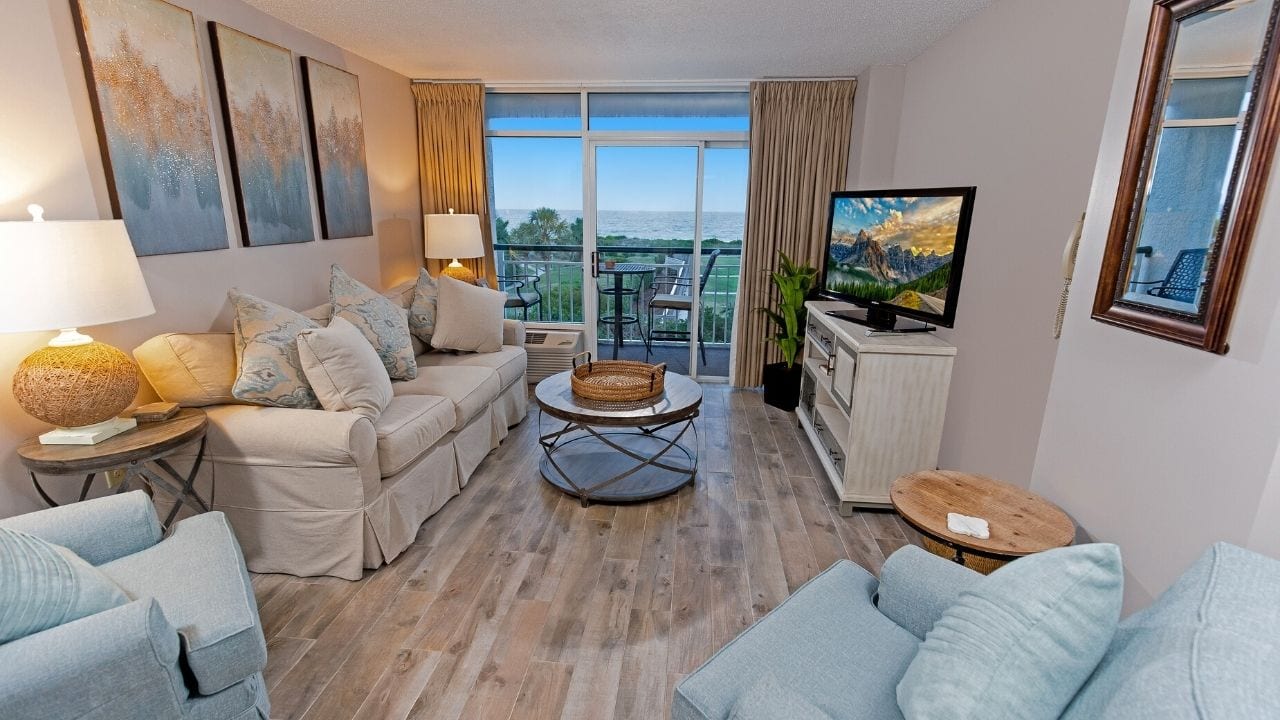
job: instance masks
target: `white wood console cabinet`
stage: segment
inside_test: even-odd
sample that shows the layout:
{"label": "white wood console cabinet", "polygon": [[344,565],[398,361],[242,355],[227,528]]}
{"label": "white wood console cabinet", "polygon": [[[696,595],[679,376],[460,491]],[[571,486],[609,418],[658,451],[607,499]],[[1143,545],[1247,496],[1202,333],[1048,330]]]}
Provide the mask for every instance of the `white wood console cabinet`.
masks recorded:
{"label": "white wood console cabinet", "polygon": [[936,468],[950,381],[956,349],[931,333],[867,335],[867,327],[826,315],[826,311],[852,308],[841,302],[809,301],[800,402],[797,412],[800,423],[818,455],[840,501],[840,514],[851,515],[855,507],[890,507],[889,491],[892,481],[903,474]]}

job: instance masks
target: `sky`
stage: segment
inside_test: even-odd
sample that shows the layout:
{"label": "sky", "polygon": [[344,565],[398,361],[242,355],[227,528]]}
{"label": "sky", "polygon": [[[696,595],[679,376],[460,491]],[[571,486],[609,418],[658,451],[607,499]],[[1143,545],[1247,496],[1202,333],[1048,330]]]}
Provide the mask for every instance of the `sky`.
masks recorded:
{"label": "sky", "polygon": [[[602,146],[597,149],[597,207],[607,211],[694,211],[696,193],[697,148],[690,147],[649,146]],[[531,209],[544,206],[564,210],[580,210],[583,203],[582,168],[583,141],[578,138],[528,138],[490,137],[493,170],[495,206],[499,209]],[[704,212],[744,212],[748,166],[748,154],[746,148],[709,148],[704,156]]]}
{"label": "sky", "polygon": [[938,254],[947,254],[953,251],[963,197],[895,197],[891,198],[837,198],[832,233],[847,233],[855,236],[861,229],[867,229],[873,237],[883,245],[896,244],[916,252],[931,250]]}

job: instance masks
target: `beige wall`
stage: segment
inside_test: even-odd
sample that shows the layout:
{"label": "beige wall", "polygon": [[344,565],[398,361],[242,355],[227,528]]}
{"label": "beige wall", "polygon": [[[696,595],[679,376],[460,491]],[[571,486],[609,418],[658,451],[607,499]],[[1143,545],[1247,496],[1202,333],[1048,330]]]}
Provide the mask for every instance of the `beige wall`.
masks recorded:
{"label": "beige wall", "polygon": [[892,186],[898,143],[907,67],[903,65],[873,67],[859,77],[854,109],[853,130],[846,184],[847,189],[883,189]]}
{"label": "beige wall", "polygon": [[[220,251],[142,258],[141,263],[158,313],[150,318],[88,329],[95,337],[128,350],[159,331],[222,329],[230,327],[225,293],[232,285],[292,307],[307,307],[325,299],[329,264],[338,263],[368,285],[387,286],[413,275],[421,260],[421,225],[414,108],[408,79],[342,50],[234,0],[176,0],[196,14],[198,22],[215,20],[355,73],[360,77],[375,236],[261,248],[240,248],[229,189],[220,113],[211,107],[220,158],[232,248]],[[105,180],[69,6],[65,0],[28,0],[7,4],[0,28],[0,94],[6,105],[0,115],[0,220],[26,220],[25,206],[32,201],[45,205],[47,219],[90,219],[110,216]],[[21,439],[45,429],[15,406],[8,381],[20,359],[46,341],[50,334],[0,335],[0,517],[41,507],[13,451]],[[209,100],[217,103],[206,32],[199,29]],[[54,482],[70,494],[73,481]]]}
{"label": "beige wall", "polygon": [[1091,305],[1112,212],[1151,4],[1148,0],[1124,2],[1128,15],[1093,184],[1073,293],[1056,364],[1031,488],[1061,504],[1093,538],[1119,543],[1125,556],[1127,608],[1139,608],[1167,587],[1213,541],[1226,540],[1280,557],[1280,456],[1276,455],[1280,428],[1280,280],[1275,272],[1280,260],[1280,181],[1273,172],[1248,264],[1226,356],[1217,356],[1091,321]]}
{"label": "beige wall", "polygon": [[[978,192],[955,329],[938,333],[958,347],[940,459],[941,466],[985,473],[1025,486],[1029,483],[1056,350],[1051,330],[1061,288],[1060,261],[1064,240],[1085,207],[1119,42],[1123,10],[1114,0],[1000,0],[957,28],[906,66],[891,183],[876,180],[882,172],[851,179],[859,188],[977,185]],[[872,102],[893,102],[892,88],[876,94],[878,69],[872,71]],[[857,137],[854,144],[884,144],[885,133]],[[892,108],[866,111],[871,118],[894,116]],[[864,162],[879,150],[870,146],[859,151]]]}

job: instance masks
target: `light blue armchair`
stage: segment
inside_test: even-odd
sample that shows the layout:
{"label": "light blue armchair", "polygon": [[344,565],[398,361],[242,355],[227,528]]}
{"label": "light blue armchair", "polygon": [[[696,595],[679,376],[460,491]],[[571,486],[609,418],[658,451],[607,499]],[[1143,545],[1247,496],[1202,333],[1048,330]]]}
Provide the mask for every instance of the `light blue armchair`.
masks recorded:
{"label": "light blue armchair", "polygon": [[210,512],[181,521],[164,540],[152,502],[143,492],[136,491],[0,520],[0,526],[21,530],[72,550],[120,586],[132,602],[0,645],[0,718],[56,720],[74,718],[121,719],[266,720],[270,707],[262,674],[266,661],[266,647],[249,577],[232,529],[221,512]]}

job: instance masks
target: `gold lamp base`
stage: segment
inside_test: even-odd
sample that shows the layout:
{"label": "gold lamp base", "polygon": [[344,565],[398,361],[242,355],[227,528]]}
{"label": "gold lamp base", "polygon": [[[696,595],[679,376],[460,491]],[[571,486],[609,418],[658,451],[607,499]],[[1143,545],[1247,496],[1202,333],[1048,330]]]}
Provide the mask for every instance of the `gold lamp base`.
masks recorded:
{"label": "gold lamp base", "polygon": [[441,274],[445,275],[469,284],[474,284],[477,277],[473,271],[465,266],[464,266],[456,259],[441,270]]}
{"label": "gold lamp base", "polygon": [[29,415],[62,429],[40,439],[46,444],[92,444],[133,427],[130,423],[113,422],[118,414],[127,408],[137,394],[139,385],[136,366],[126,353],[109,345],[95,341],[67,346],[50,345],[36,351],[22,361],[13,377],[13,393],[17,402]]}

